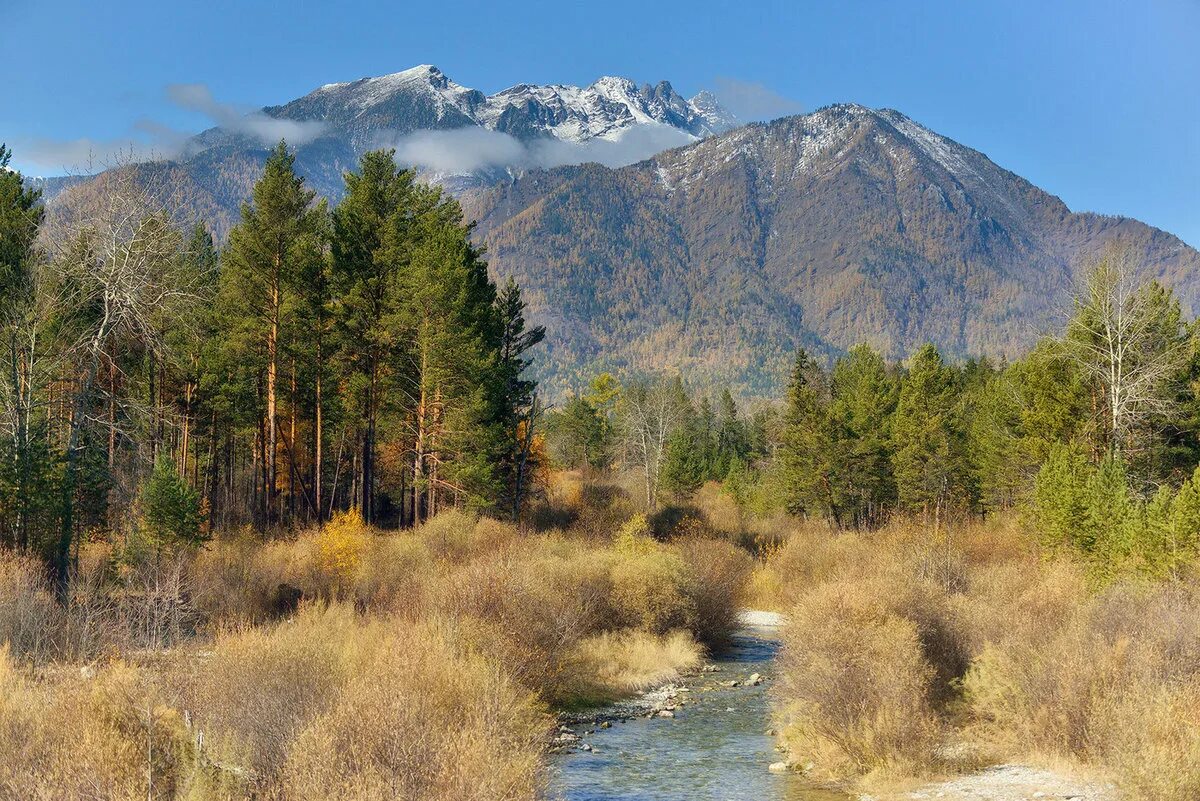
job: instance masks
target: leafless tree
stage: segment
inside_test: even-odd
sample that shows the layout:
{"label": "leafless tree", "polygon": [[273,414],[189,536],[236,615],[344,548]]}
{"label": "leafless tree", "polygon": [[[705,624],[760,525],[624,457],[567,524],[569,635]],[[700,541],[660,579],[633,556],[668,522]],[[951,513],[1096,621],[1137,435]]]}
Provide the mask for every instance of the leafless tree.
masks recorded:
{"label": "leafless tree", "polygon": [[1130,447],[1135,432],[1143,428],[1151,418],[1169,412],[1172,401],[1172,387],[1192,349],[1177,304],[1168,290],[1153,282],[1140,282],[1142,264],[1131,247],[1113,243],[1091,264],[1076,294],[1074,312],[1066,334],[1069,350],[1084,374],[1101,393],[1100,422],[1107,435],[1107,446],[1116,454]]}
{"label": "leafless tree", "polygon": [[59,330],[67,332],[63,350],[69,365],[69,394],[60,529],[53,560],[55,579],[65,589],[74,529],[73,504],[83,432],[93,408],[101,365],[118,363],[121,350],[133,345],[155,354],[164,353],[163,321],[169,318],[176,324],[187,324],[187,311],[198,298],[200,277],[185,269],[185,240],[177,226],[183,223],[189,206],[181,184],[161,170],[125,163],[103,174],[50,209],[45,230],[45,241],[54,275],[54,287],[47,287]]}
{"label": "leafless tree", "polygon": [[652,511],[656,509],[661,472],[668,440],[678,421],[683,407],[682,391],[677,382],[659,381],[654,383],[638,382],[631,384],[621,398],[619,410],[626,463],[638,468],[643,475],[646,507]]}

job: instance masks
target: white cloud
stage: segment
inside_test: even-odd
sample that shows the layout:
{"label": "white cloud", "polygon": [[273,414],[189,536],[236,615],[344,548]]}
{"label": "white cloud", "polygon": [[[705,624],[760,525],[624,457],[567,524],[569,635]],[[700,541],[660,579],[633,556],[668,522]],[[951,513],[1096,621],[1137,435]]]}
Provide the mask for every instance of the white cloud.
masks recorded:
{"label": "white cloud", "polygon": [[741,120],[749,121],[766,120],[803,112],[801,104],[780,94],[760,83],[746,81],[725,77],[720,77],[715,80],[713,93],[722,105]]}
{"label": "white cloud", "polygon": [[554,139],[539,139],[523,142],[505,133],[474,127],[434,131],[419,131],[382,143],[395,149],[398,162],[439,173],[461,175],[489,168],[530,169],[595,162],[612,167],[624,166],[647,158],[665,150],[695,141],[686,133],[668,125],[646,124],[629,127],[613,140],[595,138],[581,142],[571,142]]}
{"label": "white cloud", "polygon": [[[88,174],[106,169],[114,165],[138,161],[169,159],[179,154],[191,136],[152,119],[144,118],[132,125],[129,135],[105,139],[88,138],[64,139],[33,137],[15,141],[15,149],[22,163],[31,164],[49,173]],[[322,122],[302,122],[275,119],[260,111],[243,109],[216,100],[209,88],[202,84],[174,84],[166,87],[167,96],[176,106],[203,114],[217,126],[256,138],[263,144],[272,145],[283,138],[292,146],[308,143],[323,133],[326,127]]]}
{"label": "white cloud", "polygon": [[176,106],[201,113],[216,125],[230,131],[252,136],[264,144],[273,144],[284,138],[292,146],[308,143],[322,134],[326,128],[325,123],[317,121],[296,121],[273,118],[258,110],[250,110],[216,100],[208,85],[198,83],[172,84],[166,87],[167,96]]}
{"label": "white cloud", "polygon": [[35,165],[40,170],[50,174],[87,175],[121,164],[170,158],[176,152],[168,143],[160,141],[148,141],[135,137],[107,139],[79,138],[75,139],[57,139],[45,137],[32,137],[17,140],[13,149],[23,163]]}

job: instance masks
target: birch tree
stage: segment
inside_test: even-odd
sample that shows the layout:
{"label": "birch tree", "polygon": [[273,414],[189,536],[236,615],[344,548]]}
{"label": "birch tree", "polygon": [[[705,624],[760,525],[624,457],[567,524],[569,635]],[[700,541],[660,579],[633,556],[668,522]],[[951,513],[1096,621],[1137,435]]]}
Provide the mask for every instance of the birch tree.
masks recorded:
{"label": "birch tree", "polygon": [[1139,283],[1142,264],[1130,246],[1110,245],[1090,267],[1077,293],[1066,339],[1071,354],[1098,394],[1096,410],[1105,448],[1116,456],[1137,446],[1136,435],[1153,418],[1171,412],[1173,387],[1192,351],[1178,303],[1170,292],[1155,282]]}
{"label": "birch tree", "polygon": [[68,373],[64,377],[69,388],[61,484],[59,532],[51,552],[51,568],[60,591],[65,591],[75,532],[75,496],[86,428],[93,420],[100,367],[120,363],[120,350],[134,346],[159,355],[166,351],[162,323],[169,319],[182,326],[189,305],[198,300],[197,281],[201,278],[185,268],[185,240],[176,225],[187,203],[179,184],[155,178],[165,174],[123,165],[106,173],[86,192],[55,205],[47,224],[50,257],[58,283],[46,289],[53,299],[49,311],[62,338]]}
{"label": "birch tree", "polygon": [[639,470],[643,480],[645,504],[651,512],[657,508],[660,481],[668,442],[681,416],[687,400],[680,381],[676,379],[672,381],[660,381],[652,384],[644,381],[631,383],[620,399],[619,415],[622,423],[625,461]]}

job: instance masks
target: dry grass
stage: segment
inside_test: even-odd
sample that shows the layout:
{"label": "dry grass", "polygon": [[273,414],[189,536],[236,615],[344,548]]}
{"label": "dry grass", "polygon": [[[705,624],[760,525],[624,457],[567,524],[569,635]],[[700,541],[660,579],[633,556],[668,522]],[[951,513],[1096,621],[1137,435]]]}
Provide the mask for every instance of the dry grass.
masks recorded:
{"label": "dry grass", "polygon": [[0,799],[95,799],[115,801],[186,798],[196,787],[216,785],[197,756],[192,740],[181,715],[165,703],[153,682],[140,670],[119,662],[98,670],[64,669],[32,676],[15,668],[5,652],[0,651],[0,751]]}
{"label": "dry grass", "polygon": [[1082,567],[1059,556],[1043,557],[1017,519],[962,523],[936,533],[914,521],[897,522],[876,533],[838,533],[809,526],[796,528],[788,544],[755,574],[754,588],[788,615],[779,702],[792,755],[825,776],[870,781],[951,768],[943,757],[952,753],[975,759],[1068,759],[1110,773],[1132,799],[1200,798],[1200,728],[1195,725],[1200,687],[1200,595],[1191,585],[1150,584],[1113,586],[1097,594],[1090,588]]}
{"label": "dry grass", "polygon": [[636,629],[599,634],[579,642],[570,655],[574,675],[581,678],[581,686],[575,688],[574,697],[590,704],[604,703],[675,680],[682,674],[699,667],[704,652],[688,632],[676,631],[664,636],[656,636]]}
{"label": "dry grass", "polygon": [[696,536],[707,524],[671,543],[654,541],[644,520],[631,520],[629,496],[616,486],[575,484],[577,529],[525,535],[509,524],[450,511],[409,532],[380,532],[350,514],[290,537],[263,541],[247,530],[220,534],[200,551],[156,554],[135,561],[104,545],[86,550],[65,607],[54,601],[36,561],[0,553],[0,642],[13,654],[0,660],[0,753],[15,755],[0,762],[1,798],[339,799],[519,799],[539,797],[547,707],[570,708],[611,699],[673,678],[699,664],[703,642],[719,643],[733,625],[750,558],[729,543]]}

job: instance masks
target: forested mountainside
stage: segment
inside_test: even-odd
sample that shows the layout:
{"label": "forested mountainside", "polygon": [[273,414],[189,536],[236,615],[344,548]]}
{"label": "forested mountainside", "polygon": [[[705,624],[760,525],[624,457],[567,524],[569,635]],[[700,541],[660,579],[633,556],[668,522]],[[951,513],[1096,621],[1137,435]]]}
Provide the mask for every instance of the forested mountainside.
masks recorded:
{"label": "forested mountainside", "polygon": [[1071,212],[1062,201],[976,152],[924,128],[896,111],[837,104],[806,115],[749,125],[617,170],[589,164],[530,173],[512,182],[463,196],[468,216],[477,219],[493,271],[515,275],[526,290],[533,316],[551,331],[545,378],[561,391],[600,367],[672,368],[703,381],[729,382],[747,395],[777,395],[796,344],[836,353],[863,341],[898,358],[928,340],[952,355],[1014,356],[1065,315],[1073,272],[1113,237],[1127,241],[1144,256],[1147,272],[1178,290],[1186,308],[1197,305],[1200,254],[1173,236],[1132,219]]}

